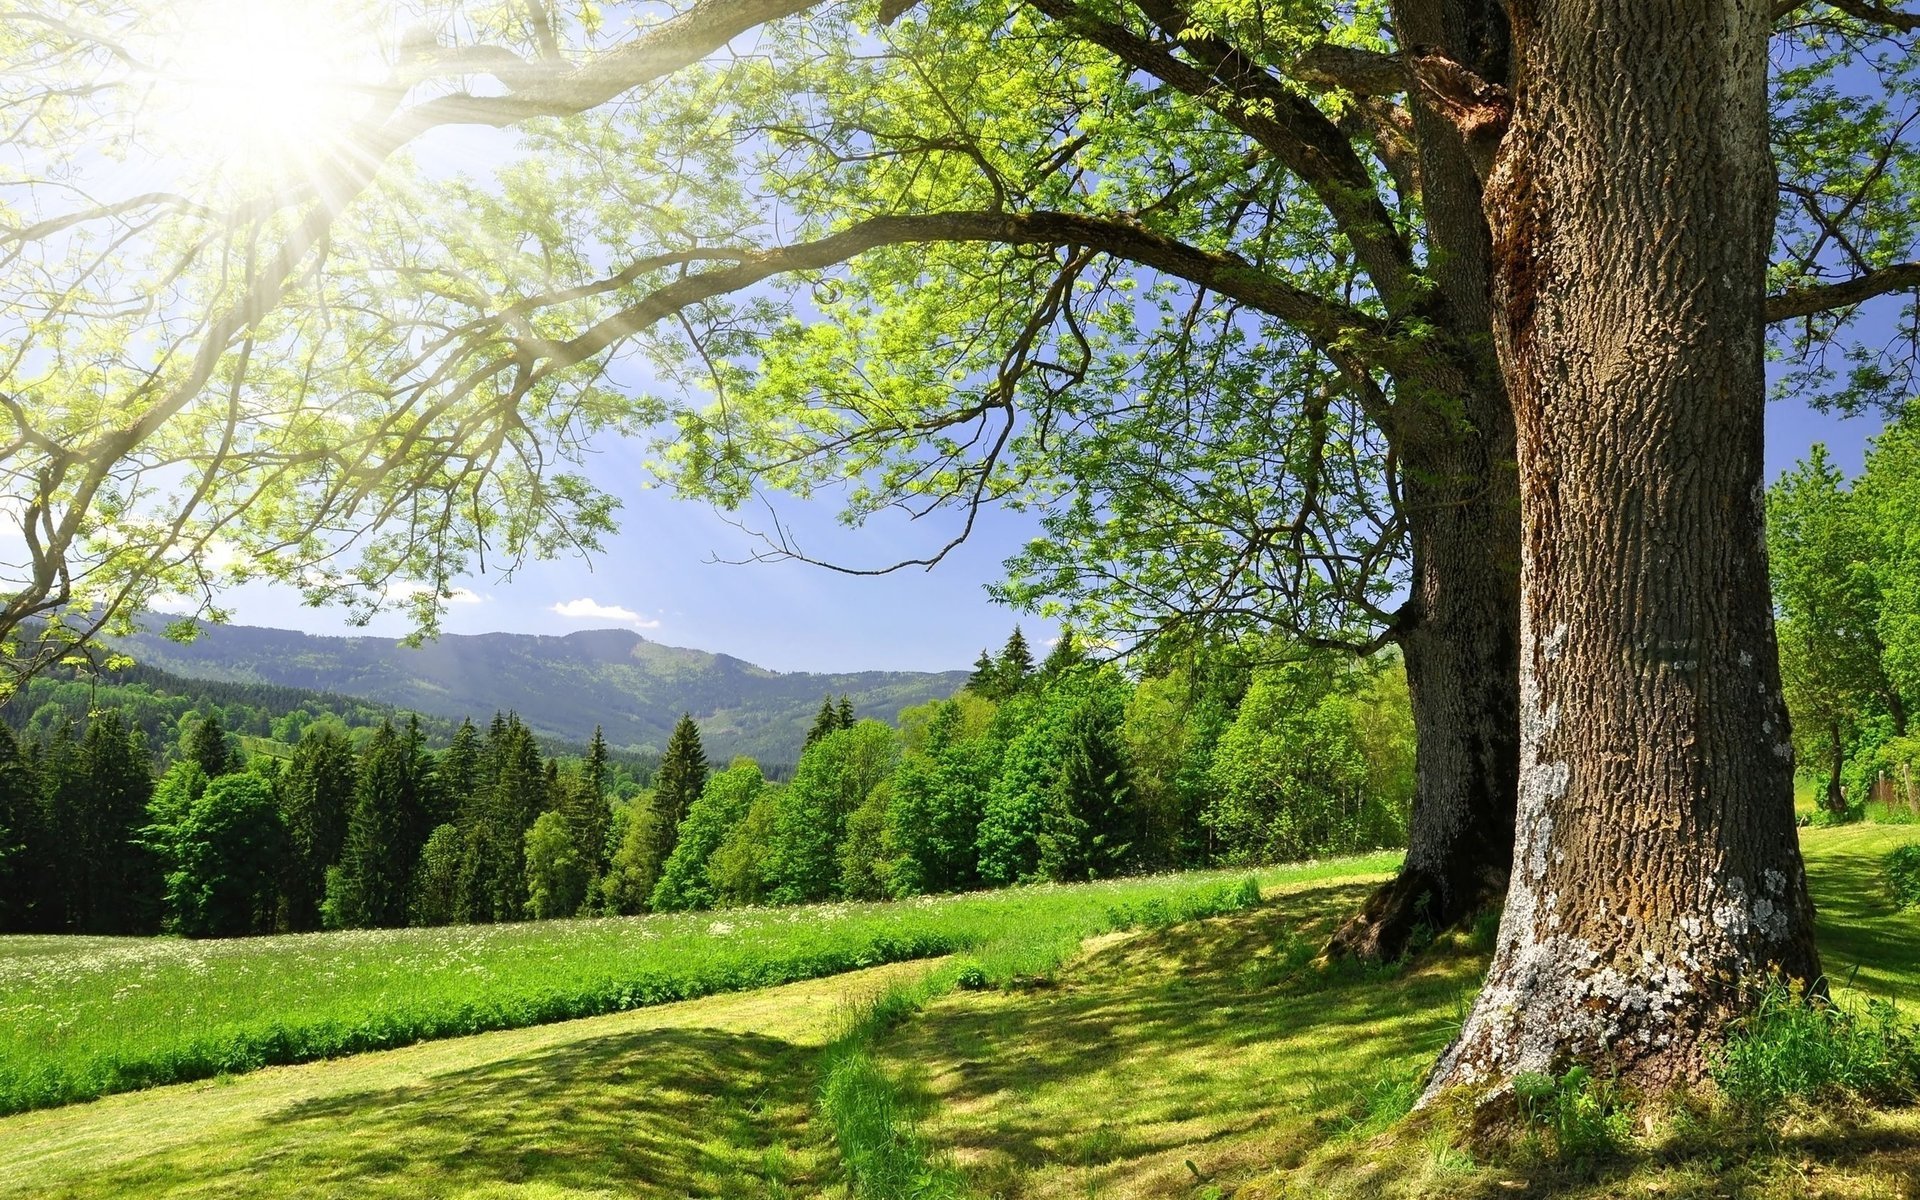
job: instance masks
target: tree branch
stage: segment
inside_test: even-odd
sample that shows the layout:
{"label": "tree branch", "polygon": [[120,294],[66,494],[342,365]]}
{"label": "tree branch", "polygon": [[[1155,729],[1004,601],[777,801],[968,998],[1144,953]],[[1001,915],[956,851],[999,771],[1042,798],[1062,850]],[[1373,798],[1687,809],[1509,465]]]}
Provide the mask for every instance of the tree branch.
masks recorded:
{"label": "tree branch", "polygon": [[540,375],[587,360],[616,343],[691,305],[748,288],[773,276],[834,266],[880,246],[919,243],[962,242],[1085,247],[1153,269],[1224,295],[1292,325],[1319,344],[1362,356],[1373,366],[1416,378],[1435,379],[1454,368],[1405,339],[1396,338],[1383,320],[1265,273],[1237,255],[1203,250],[1124,219],[1051,212],[964,211],[932,214],[874,216],[815,240],[743,254],[740,265],[683,276],[566,341],[549,345]]}
{"label": "tree branch", "polygon": [[1880,296],[1894,293],[1920,291],[1920,262],[1906,262],[1888,266],[1842,281],[1790,289],[1767,299],[1765,312],[1768,323],[1781,321],[1852,306]]}

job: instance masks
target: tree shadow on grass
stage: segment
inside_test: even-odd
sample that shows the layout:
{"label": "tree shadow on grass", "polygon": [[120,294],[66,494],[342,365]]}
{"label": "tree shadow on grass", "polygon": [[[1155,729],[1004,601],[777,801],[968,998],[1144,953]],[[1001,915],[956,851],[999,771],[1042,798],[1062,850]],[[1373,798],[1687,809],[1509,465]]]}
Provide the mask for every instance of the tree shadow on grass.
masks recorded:
{"label": "tree shadow on grass", "polygon": [[1885,846],[1874,850],[1822,849],[1809,865],[1809,883],[1816,907],[1816,937],[1824,968],[1835,984],[1853,984],[1870,993],[1890,996],[1910,1010],[1920,1001],[1920,911],[1900,907],[1885,883]]}
{"label": "tree shadow on grass", "polygon": [[285,1107],[224,1145],[201,1144],[193,1152],[132,1164],[115,1179],[94,1179],[72,1194],[327,1195],[331,1196],[606,1195],[749,1197],[814,1196],[829,1188],[836,1176],[831,1154],[809,1126],[817,1049],[750,1032],[671,1028],[610,1035],[437,1075],[421,1084],[310,1100]]}
{"label": "tree shadow on grass", "polygon": [[1316,946],[1365,895],[1364,886],[1329,886],[1293,893],[1249,913],[1186,925],[1125,940],[1066,968],[1057,987],[944,1000],[889,1038],[885,1058],[916,1095],[932,1136],[970,1169],[983,1192],[1016,1196],[1063,1192],[1106,1195],[1203,1194],[1213,1176],[1288,1156],[1327,1136],[1326,1122],[1344,1116],[1399,1059],[1428,1060],[1448,1040],[1485,961],[1462,948],[1439,952],[1412,971],[1321,973],[1301,961],[1300,946]]}

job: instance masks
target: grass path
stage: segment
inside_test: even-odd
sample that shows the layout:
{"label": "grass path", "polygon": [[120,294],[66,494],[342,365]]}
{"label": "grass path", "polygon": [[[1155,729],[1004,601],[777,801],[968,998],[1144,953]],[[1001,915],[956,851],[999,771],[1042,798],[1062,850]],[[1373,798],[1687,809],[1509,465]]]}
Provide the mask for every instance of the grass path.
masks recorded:
{"label": "grass path", "polygon": [[831,1195],[839,1179],[827,1134],[814,1126],[812,1059],[835,1031],[849,1003],[930,969],[916,961],[836,977],[556,1024],[440,1041],[344,1059],[161,1088],[0,1120],[0,1197],[266,1196],[563,1198],[643,1195],[765,1197]]}

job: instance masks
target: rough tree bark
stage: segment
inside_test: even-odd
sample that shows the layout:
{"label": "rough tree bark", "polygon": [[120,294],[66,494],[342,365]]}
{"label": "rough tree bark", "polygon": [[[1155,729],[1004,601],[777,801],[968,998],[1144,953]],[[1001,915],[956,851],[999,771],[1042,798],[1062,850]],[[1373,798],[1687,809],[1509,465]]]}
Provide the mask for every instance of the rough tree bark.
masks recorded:
{"label": "rough tree bark", "polygon": [[1792,755],[1778,675],[1762,524],[1763,294],[1772,212],[1766,85],[1769,5],[1763,0],[1513,0],[1514,114],[1487,181],[1487,209],[1494,236],[1495,338],[1516,414],[1522,514],[1519,807],[1515,867],[1492,968],[1459,1038],[1438,1065],[1427,1095],[1457,1085],[1495,1089],[1521,1071],[1554,1071],[1574,1061],[1614,1067],[1628,1083],[1655,1087],[1702,1072],[1710,1048],[1757,981],[1775,974],[1811,980],[1819,971],[1791,804]]}
{"label": "rough tree bark", "polygon": [[[1518,775],[1518,602],[1519,508],[1512,414],[1491,342],[1490,247],[1479,172],[1441,96],[1422,86],[1409,93],[1430,249],[1428,269],[1437,286],[1436,316],[1467,354],[1465,394],[1428,399],[1422,421],[1410,419],[1399,432],[1414,569],[1407,616],[1398,641],[1404,656],[1417,736],[1416,789],[1404,868],[1339,929],[1327,948],[1330,954],[1385,959],[1398,957],[1422,924],[1440,930],[1463,922],[1501,899],[1511,868]],[[1448,0],[1394,5],[1397,43],[1466,66],[1484,80],[1505,80],[1509,56],[1506,19],[1498,0]]]}

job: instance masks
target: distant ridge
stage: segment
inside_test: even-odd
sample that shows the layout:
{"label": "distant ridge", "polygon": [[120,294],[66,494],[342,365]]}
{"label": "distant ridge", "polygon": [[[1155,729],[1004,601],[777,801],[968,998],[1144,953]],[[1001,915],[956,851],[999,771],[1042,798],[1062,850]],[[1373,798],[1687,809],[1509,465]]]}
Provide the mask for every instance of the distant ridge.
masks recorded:
{"label": "distant ridge", "polygon": [[176,643],[149,631],[116,643],[139,662],[189,678],[272,684],[355,696],[442,717],[486,719],[496,710],[514,710],[539,734],[576,743],[588,738],[597,723],[613,746],[634,751],[658,751],[681,712],[691,712],[700,724],[709,759],[720,761],[745,753],[770,764],[794,762],[823,695],[849,695],[859,716],[893,720],[901,708],[949,695],[965,683],[967,672],[778,673],[727,655],[664,645],[624,629],[596,629],[555,636],[509,633],[446,635],[415,650],[390,637],[330,636],[251,626],[210,625],[191,644]]}

